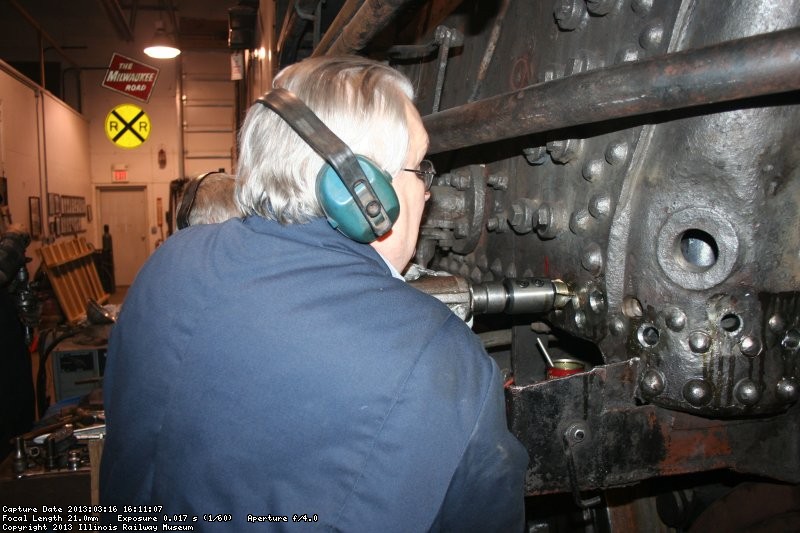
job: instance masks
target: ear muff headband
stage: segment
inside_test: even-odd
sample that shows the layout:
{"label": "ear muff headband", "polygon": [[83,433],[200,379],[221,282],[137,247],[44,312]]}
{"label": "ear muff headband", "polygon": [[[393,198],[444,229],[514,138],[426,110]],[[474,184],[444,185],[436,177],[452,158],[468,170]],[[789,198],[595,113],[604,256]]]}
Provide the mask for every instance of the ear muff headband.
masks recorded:
{"label": "ear muff headband", "polygon": [[190,226],[189,219],[194,205],[198,190],[203,180],[208,176],[218,172],[206,172],[190,182],[181,200],[181,203],[176,218],[177,228],[180,230]]}
{"label": "ear muff headband", "polygon": [[[280,116],[298,135],[328,163],[344,185],[358,210],[366,221],[375,237],[380,237],[390,230],[400,211],[395,206],[390,208],[388,212],[356,157],[348,146],[325,125],[301,100],[288,90],[277,87],[256,100]],[[339,228],[348,236],[362,242],[370,242],[375,238],[366,238],[362,235],[352,235],[344,228]],[[395,193],[389,184],[392,196]]]}

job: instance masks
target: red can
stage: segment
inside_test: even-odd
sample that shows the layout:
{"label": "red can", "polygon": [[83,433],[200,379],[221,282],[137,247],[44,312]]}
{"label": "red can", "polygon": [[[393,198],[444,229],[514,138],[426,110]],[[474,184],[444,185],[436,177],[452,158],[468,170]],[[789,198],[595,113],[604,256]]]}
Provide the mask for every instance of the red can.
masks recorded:
{"label": "red can", "polygon": [[586,369],[586,364],[582,361],[575,359],[557,359],[553,361],[553,366],[547,368],[547,379],[550,379],[564,377],[582,372]]}

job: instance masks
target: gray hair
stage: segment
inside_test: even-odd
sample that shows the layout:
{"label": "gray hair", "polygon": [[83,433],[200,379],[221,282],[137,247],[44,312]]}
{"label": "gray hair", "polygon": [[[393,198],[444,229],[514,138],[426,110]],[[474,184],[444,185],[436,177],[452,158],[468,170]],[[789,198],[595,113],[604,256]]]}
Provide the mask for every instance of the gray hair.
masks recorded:
{"label": "gray hair", "polygon": [[192,208],[188,217],[189,226],[224,222],[228,219],[243,216],[234,199],[235,183],[235,176],[218,172],[207,175],[199,185]]}
{"label": "gray hair", "polygon": [[[327,56],[303,60],[282,70],[274,80],[273,86],[285,88],[297,96],[338,136],[356,153],[368,157],[394,177],[401,169],[408,151],[409,133],[405,106],[413,97],[413,87],[405,76],[389,66],[358,56]],[[235,201],[245,215],[257,215],[284,223],[303,223],[324,214],[315,195],[316,178],[325,161],[310,147],[274,112],[257,103],[250,108],[239,136],[240,151]]]}

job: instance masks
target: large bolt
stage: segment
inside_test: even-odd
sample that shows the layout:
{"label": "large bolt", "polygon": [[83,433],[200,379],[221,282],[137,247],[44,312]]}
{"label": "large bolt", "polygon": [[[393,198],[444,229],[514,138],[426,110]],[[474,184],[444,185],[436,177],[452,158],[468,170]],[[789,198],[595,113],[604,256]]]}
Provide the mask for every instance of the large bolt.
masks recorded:
{"label": "large bolt", "polygon": [[553,220],[553,214],[551,209],[548,204],[541,204],[536,213],[536,217],[535,219],[537,232],[541,233],[546,231],[551,225]]}
{"label": "large bolt", "polygon": [[531,201],[526,199],[522,199],[512,203],[511,208],[511,213],[508,219],[508,221],[512,228],[518,233],[523,234],[531,232],[533,228],[533,220],[535,211]]}
{"label": "large bolt", "polygon": [[458,239],[463,239],[469,237],[469,232],[470,226],[468,221],[464,218],[460,218],[455,222],[454,231],[454,237]]}
{"label": "large bolt", "polygon": [[509,180],[508,176],[502,175],[492,175],[487,178],[487,184],[491,187],[496,190],[507,190],[508,186]]}
{"label": "large bolt", "polygon": [[581,140],[577,139],[569,139],[565,140],[556,140],[547,143],[547,149],[553,161],[557,163],[565,164],[577,157],[580,151],[582,144]]}
{"label": "large bolt", "polygon": [[459,174],[451,176],[451,185],[458,190],[462,191],[472,187],[472,178],[468,175],[464,175]]}

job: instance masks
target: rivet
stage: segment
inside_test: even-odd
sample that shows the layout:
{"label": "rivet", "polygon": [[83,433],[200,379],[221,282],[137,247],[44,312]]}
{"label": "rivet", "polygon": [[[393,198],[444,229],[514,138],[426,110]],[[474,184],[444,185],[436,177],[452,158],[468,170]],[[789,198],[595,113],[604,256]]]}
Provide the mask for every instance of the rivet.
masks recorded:
{"label": "rivet", "polygon": [[609,144],[605,152],[605,158],[608,163],[614,165],[618,165],[625,161],[628,153],[628,144],[624,141],[616,141]]}
{"label": "rivet", "polygon": [[602,250],[599,244],[592,242],[587,245],[581,256],[581,264],[583,268],[595,276],[599,275],[602,272],[604,264]]}
{"label": "rivet", "polygon": [[761,392],[759,386],[750,379],[743,379],[735,386],[735,395],[739,402],[747,406],[755,405],[761,399]]}
{"label": "rivet", "polygon": [[625,332],[625,322],[621,317],[617,316],[612,316],[609,321],[609,330],[613,335],[618,336]]}
{"label": "rivet", "polygon": [[660,21],[656,21],[647,25],[641,33],[639,39],[639,44],[646,50],[652,51],[660,46],[663,39],[664,30],[663,25]]}
{"label": "rivet", "polygon": [[632,0],[631,5],[634,12],[641,16],[645,16],[651,11],[653,4],[653,0]]}
{"label": "rivet", "polygon": [[648,369],[643,375],[640,381],[640,387],[643,393],[646,397],[651,398],[659,395],[665,390],[665,379],[662,373],[654,369]]}
{"label": "rivet", "polygon": [[776,385],[776,393],[779,399],[788,403],[794,403],[800,395],[800,389],[796,380],[788,377],[782,377]]}
{"label": "rivet", "polygon": [[589,202],[588,209],[590,214],[594,217],[598,219],[606,217],[610,212],[611,199],[608,195],[599,194],[592,197]]}
{"label": "rivet", "polygon": [[470,274],[470,278],[473,282],[477,283],[481,283],[483,281],[482,278],[482,272],[476,265],[472,270]]}
{"label": "rivet", "polygon": [[702,379],[694,379],[689,381],[684,385],[682,393],[687,402],[695,407],[699,407],[705,405],[711,400],[713,392],[711,385]]}
{"label": "rivet", "polygon": [[588,226],[591,220],[591,216],[587,209],[580,209],[572,213],[569,224],[570,229],[573,233],[578,234],[587,229]]}
{"label": "rivet", "polygon": [[601,178],[605,167],[603,160],[599,159],[592,159],[585,163],[582,169],[582,175],[586,180],[591,182]]}
{"label": "rivet", "polygon": [[686,325],[687,319],[685,314],[679,309],[675,307],[670,307],[665,312],[665,321],[668,328],[673,331],[678,332],[683,330]]}
{"label": "rivet", "polygon": [[786,326],[784,319],[779,315],[775,313],[768,321],[768,325],[771,331],[775,333],[780,333],[784,331]]}
{"label": "rivet", "polygon": [[503,269],[502,262],[500,258],[496,258],[492,263],[490,267],[490,271],[496,276],[501,277],[503,273]]}
{"label": "rivet", "polygon": [[511,278],[516,278],[518,273],[516,265],[512,262],[506,269],[505,273],[506,277]]}
{"label": "rivet", "polygon": [[566,31],[571,31],[580,27],[588,17],[585,4],[582,0],[557,0],[554,5],[554,17],[557,24],[560,29]]}
{"label": "rivet", "polygon": [[689,336],[689,345],[691,350],[696,353],[703,353],[707,352],[710,348],[711,344],[711,340],[710,336],[706,333],[702,331],[693,331]]}
{"label": "rivet", "polygon": [[579,310],[575,312],[574,321],[575,324],[578,329],[581,329],[585,327],[587,322],[585,313]]}
{"label": "rivet", "polygon": [[739,345],[741,353],[749,357],[756,357],[761,353],[762,349],[762,344],[759,338],[749,335],[742,338]]}

